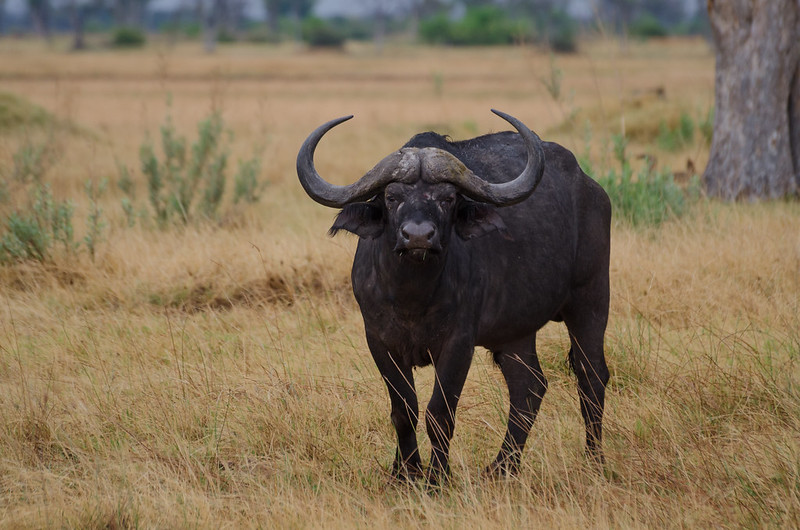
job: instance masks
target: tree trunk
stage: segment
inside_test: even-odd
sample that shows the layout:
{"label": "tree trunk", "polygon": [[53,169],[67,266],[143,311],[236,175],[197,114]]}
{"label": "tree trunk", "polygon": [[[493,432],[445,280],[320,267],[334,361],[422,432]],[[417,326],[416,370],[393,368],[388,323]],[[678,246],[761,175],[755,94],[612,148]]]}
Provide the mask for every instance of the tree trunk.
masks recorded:
{"label": "tree trunk", "polygon": [[48,0],[29,0],[28,5],[29,11],[32,18],[33,24],[39,34],[50,44],[50,17]]}
{"label": "tree trunk", "polygon": [[71,19],[73,27],[73,50],[85,50],[84,27],[87,6],[79,5],[76,0],[72,0],[70,8]]}
{"label": "tree trunk", "polygon": [[204,46],[205,52],[210,54],[215,52],[216,48],[219,28],[219,23],[223,10],[223,4],[225,0],[212,0],[209,12],[204,15]]}
{"label": "tree trunk", "polygon": [[5,0],[0,0],[0,36],[2,36],[5,32]]}
{"label": "tree trunk", "polygon": [[800,0],[708,0],[708,9],[715,46],[716,57],[714,130],[709,161],[703,177],[708,195],[726,200],[778,198],[797,193],[800,176],[798,157],[800,151],[800,64]]}
{"label": "tree trunk", "polygon": [[275,0],[265,0],[264,4],[266,15],[266,21],[270,36],[274,36],[278,34],[279,28],[279,2]]}

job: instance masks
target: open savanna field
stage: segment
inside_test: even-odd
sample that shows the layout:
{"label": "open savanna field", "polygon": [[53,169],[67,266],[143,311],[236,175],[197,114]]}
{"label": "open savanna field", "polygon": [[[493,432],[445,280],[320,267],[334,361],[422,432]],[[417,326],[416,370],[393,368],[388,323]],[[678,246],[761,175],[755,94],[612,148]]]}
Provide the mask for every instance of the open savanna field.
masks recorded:
{"label": "open savanna field", "polygon": [[[322,122],[348,113],[357,116],[324,138],[316,157],[319,172],[335,183],[352,182],[416,132],[433,129],[459,139],[508,128],[489,108],[514,114],[545,139],[558,141],[604,172],[618,164],[613,155],[614,138],[624,131],[631,164],[703,171],[709,147],[701,126],[713,104],[713,52],[700,40],[582,43],[579,54],[553,57],[530,46],[450,49],[388,45],[380,56],[366,44],[335,53],[252,45],[222,46],[209,57],[196,42],[124,52],[96,50],[78,54],[34,41],[0,39],[0,93],[11,94],[19,118],[0,121],[0,177],[8,179],[24,146],[45,146],[43,176],[56,199],[73,201],[76,242],[92,227],[90,213],[99,207],[103,227],[92,257],[85,244],[73,251],[56,246],[47,260],[0,264],[0,527],[128,528],[353,527],[523,528],[528,527],[800,527],[800,206],[796,201],[762,204],[723,204],[698,198],[685,215],[656,226],[634,226],[617,217],[612,228],[611,315],[605,342],[611,380],[607,391],[604,442],[607,468],[601,473],[587,461],[575,380],[565,360],[569,341],[562,323],[543,328],[536,343],[549,388],[525,451],[520,475],[492,482],[480,474],[502,443],[508,404],[503,378],[486,352],[477,352],[461,399],[452,448],[453,481],[441,491],[393,485],[389,473],[395,445],[386,390],[369,354],[348,277],[356,238],[325,235],[335,212],[310,201],[297,182],[294,157],[305,136]],[[198,123],[215,111],[224,119],[230,166],[257,155],[265,185],[258,203],[231,203],[231,180],[217,217],[159,228],[153,220],[138,152],[149,137],[160,154],[160,128],[169,117],[175,130],[194,142]],[[122,208],[119,166],[128,166],[135,185],[133,226]],[[694,135],[677,145],[665,141],[663,131],[677,127],[683,115],[695,121]],[[30,200],[12,181],[0,206],[3,219]],[[434,384],[431,367],[416,371],[423,408]],[[84,189],[88,179],[109,184],[94,202]],[[430,448],[423,428],[418,430],[424,461]]]}

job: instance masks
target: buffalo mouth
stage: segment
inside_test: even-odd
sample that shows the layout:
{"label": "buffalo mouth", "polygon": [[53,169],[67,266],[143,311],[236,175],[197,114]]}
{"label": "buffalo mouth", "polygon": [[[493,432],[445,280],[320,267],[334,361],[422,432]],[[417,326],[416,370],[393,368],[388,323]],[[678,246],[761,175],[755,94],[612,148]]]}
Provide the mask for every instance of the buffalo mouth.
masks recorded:
{"label": "buffalo mouth", "polygon": [[418,264],[429,262],[437,258],[440,253],[439,249],[431,248],[403,248],[395,250],[402,260],[403,260]]}

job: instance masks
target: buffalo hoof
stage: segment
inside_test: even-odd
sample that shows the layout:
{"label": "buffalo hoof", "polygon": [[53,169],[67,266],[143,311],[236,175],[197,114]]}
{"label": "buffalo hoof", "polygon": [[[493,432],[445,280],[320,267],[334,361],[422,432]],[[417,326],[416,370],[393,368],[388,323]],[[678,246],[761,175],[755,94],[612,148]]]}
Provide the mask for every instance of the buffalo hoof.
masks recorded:
{"label": "buffalo hoof", "polygon": [[444,470],[431,467],[426,475],[426,484],[430,491],[437,491],[448,485],[450,481],[450,473],[449,468]]}
{"label": "buffalo hoof", "polygon": [[586,459],[600,470],[604,469],[606,464],[604,455],[603,451],[599,448],[586,448]]}
{"label": "buffalo hoof", "polygon": [[395,466],[391,472],[392,481],[399,484],[410,484],[415,483],[424,478],[424,473],[420,467],[412,467],[406,466],[399,468]]}
{"label": "buffalo hoof", "polygon": [[495,461],[483,470],[483,476],[488,479],[493,480],[502,480],[517,475],[519,471],[519,466],[505,461]]}

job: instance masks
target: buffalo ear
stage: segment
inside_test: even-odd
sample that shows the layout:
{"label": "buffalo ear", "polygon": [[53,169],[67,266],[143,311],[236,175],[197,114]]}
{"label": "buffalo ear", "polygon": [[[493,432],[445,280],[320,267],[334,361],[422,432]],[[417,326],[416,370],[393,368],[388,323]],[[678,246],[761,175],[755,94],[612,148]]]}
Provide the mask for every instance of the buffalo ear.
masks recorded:
{"label": "buffalo ear", "polygon": [[466,201],[462,203],[457,212],[455,227],[456,232],[462,239],[466,240],[482,236],[497,230],[505,239],[512,239],[503,220],[494,207],[487,204],[471,201]]}
{"label": "buffalo ear", "polygon": [[349,203],[340,211],[328,233],[332,237],[336,235],[340,230],[345,230],[366,239],[372,239],[378,237],[383,231],[383,213],[380,205],[373,202]]}

